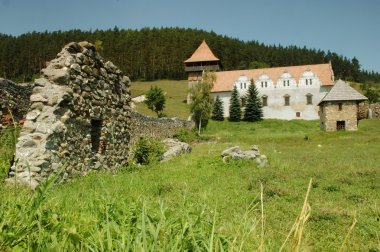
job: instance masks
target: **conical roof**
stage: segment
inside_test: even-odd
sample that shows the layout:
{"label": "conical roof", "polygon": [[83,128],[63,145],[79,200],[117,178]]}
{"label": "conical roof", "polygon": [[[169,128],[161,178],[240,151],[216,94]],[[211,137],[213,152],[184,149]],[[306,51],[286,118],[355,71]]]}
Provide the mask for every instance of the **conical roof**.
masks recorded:
{"label": "conical roof", "polygon": [[186,63],[196,62],[213,61],[219,61],[219,60],[213,53],[205,41],[204,39],[203,41],[200,45],[195,51],[190,58],[184,61]]}
{"label": "conical roof", "polygon": [[367,97],[361,94],[344,81],[340,80],[338,80],[332,88],[325,96],[321,101],[320,103],[331,101],[362,101],[367,100]]}

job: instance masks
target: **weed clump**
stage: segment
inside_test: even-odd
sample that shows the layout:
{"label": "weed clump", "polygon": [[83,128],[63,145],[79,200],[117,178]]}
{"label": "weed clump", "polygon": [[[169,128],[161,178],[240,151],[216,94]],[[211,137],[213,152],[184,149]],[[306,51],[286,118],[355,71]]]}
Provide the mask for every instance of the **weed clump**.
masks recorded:
{"label": "weed clump", "polygon": [[137,142],[134,149],[133,160],[138,164],[146,165],[162,160],[162,158],[164,151],[164,145],[160,142],[154,139],[140,138]]}

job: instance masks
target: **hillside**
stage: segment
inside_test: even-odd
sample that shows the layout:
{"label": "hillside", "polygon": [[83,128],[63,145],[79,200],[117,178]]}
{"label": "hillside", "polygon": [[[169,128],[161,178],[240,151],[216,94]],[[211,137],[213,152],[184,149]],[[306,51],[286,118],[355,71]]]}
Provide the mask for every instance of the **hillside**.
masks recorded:
{"label": "hillside", "polygon": [[[188,81],[186,80],[177,81],[171,80],[160,80],[162,81],[142,82],[137,81],[131,83],[131,94],[133,98],[147,93],[151,86],[155,86],[159,87],[164,90],[166,101],[164,111],[167,117],[176,117],[184,119],[188,118],[190,114],[190,108],[186,103],[188,88]],[[156,114],[147,108],[147,105],[143,102],[139,103],[135,103],[135,110],[143,114],[151,116],[156,116]]]}
{"label": "hillside", "polygon": [[[118,173],[97,172],[61,185],[46,184],[34,194],[0,183],[0,250],[47,250],[161,251],[181,251],[185,250],[200,251],[234,251],[256,251],[262,240],[264,251],[278,251],[301,210],[309,181],[313,179],[309,200],[311,211],[303,231],[300,251],[338,251],[354,219],[358,220],[343,247],[348,251],[379,251],[378,235],[380,212],[380,191],[379,120],[363,120],[357,132],[340,132],[326,133],[319,130],[318,121],[289,121],[265,120],[259,123],[247,123],[211,122],[204,135],[209,140],[191,143],[194,152],[168,162],[139,167],[132,166]],[[220,152],[228,147],[239,145],[246,150],[251,144],[258,144],[262,153],[268,156],[270,167],[259,169],[250,161],[240,161],[224,163],[220,157]],[[262,233],[260,188],[263,184],[264,233]],[[285,251],[291,247],[287,242]]]}
{"label": "hillside", "polygon": [[146,28],[139,30],[124,30],[116,28],[112,30],[81,31],[77,30],[49,32],[34,32],[20,35],[16,37],[0,34],[0,73],[2,77],[19,81],[29,81],[42,69],[47,61],[55,57],[56,53],[68,42],[85,40],[95,43],[105,58],[113,62],[127,75],[133,80],[186,79],[183,62],[199,45],[204,38],[220,60],[225,70],[241,69],[263,65],[267,65],[271,67],[281,66],[326,63],[331,61],[336,78],[340,78],[362,82],[380,82],[380,73],[368,72],[360,68],[360,62],[355,58],[349,59],[333,52],[294,46],[285,47],[280,45],[265,45],[257,41],[243,41],[233,38],[202,30],[178,28]]}

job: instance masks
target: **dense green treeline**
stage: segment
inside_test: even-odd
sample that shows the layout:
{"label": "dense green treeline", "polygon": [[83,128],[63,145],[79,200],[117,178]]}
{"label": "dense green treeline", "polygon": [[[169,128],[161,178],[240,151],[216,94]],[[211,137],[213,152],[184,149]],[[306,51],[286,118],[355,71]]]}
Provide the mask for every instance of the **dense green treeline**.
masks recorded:
{"label": "dense green treeline", "polygon": [[46,62],[54,58],[63,46],[69,42],[86,40],[93,43],[97,40],[102,41],[102,55],[107,59],[112,61],[127,75],[134,80],[179,79],[185,79],[186,75],[184,71],[183,61],[191,55],[204,38],[214,52],[221,60],[224,70],[242,69],[260,65],[279,66],[323,63],[331,61],[336,77],[361,82],[380,82],[380,74],[361,70],[359,62],[356,58],[349,59],[333,52],[291,46],[285,47],[278,45],[265,45],[256,41],[250,41],[246,42],[236,39],[201,30],[178,28],[146,28],[139,30],[124,30],[116,28],[108,30],[83,31],[79,30],[48,32],[35,32],[14,36],[0,34],[0,76],[18,81],[28,81],[44,67]]}

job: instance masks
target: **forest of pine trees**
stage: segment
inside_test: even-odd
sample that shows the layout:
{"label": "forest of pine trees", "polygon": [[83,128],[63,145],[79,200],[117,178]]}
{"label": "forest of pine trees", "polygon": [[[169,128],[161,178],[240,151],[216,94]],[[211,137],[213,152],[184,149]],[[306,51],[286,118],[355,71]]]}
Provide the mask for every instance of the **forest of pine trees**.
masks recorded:
{"label": "forest of pine trees", "polygon": [[86,40],[93,43],[102,42],[102,54],[104,58],[113,62],[127,75],[133,80],[180,79],[186,79],[183,61],[188,58],[204,39],[221,61],[224,70],[242,69],[261,65],[270,67],[294,65],[325,63],[331,61],[336,79],[339,78],[361,82],[373,82],[380,83],[380,74],[376,72],[369,72],[361,69],[359,61],[355,58],[349,59],[333,52],[290,46],[285,47],[278,45],[265,45],[256,41],[243,41],[203,30],[179,28],[144,28],[140,30],[127,30],[115,28],[107,30],[84,31],[78,30],[47,32],[35,32],[14,36],[0,34],[0,77],[11,79],[17,81],[30,81],[44,67],[46,62],[54,58],[64,45],[70,42]]}

